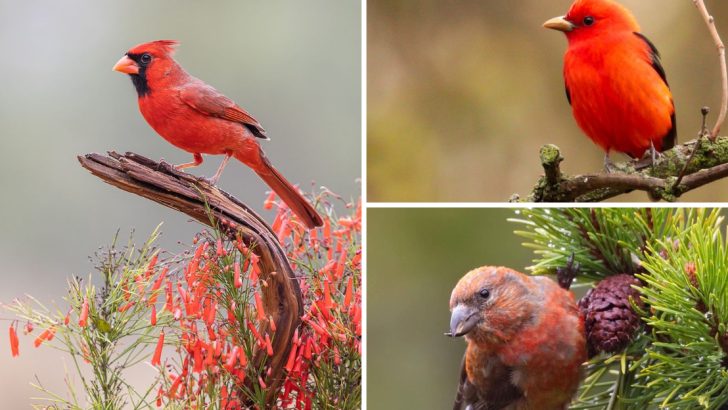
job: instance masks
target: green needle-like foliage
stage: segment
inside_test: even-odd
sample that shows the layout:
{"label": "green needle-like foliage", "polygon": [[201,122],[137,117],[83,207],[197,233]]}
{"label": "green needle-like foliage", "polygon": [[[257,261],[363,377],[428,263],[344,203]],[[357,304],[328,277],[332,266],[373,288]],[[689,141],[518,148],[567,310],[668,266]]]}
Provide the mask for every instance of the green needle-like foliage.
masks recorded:
{"label": "green needle-like foliage", "polygon": [[[47,400],[60,408],[78,409],[87,408],[108,410],[125,409],[146,409],[155,405],[152,387],[140,390],[125,377],[124,370],[148,359],[148,346],[156,341],[155,328],[150,325],[148,310],[145,304],[129,303],[137,297],[139,291],[150,286],[151,279],[144,274],[151,260],[157,252],[153,245],[159,235],[158,227],[141,247],[136,248],[131,241],[124,247],[117,247],[116,238],[110,247],[95,256],[96,269],[103,279],[100,288],[95,285],[91,277],[84,281],[76,277],[69,281],[69,292],[66,298],[71,311],[46,309],[38,300],[28,296],[26,300],[18,300],[5,308],[19,318],[40,328],[34,332],[41,334],[36,339],[36,346],[47,344],[69,354],[73,364],[73,373],[80,381],[84,394],[77,394],[78,386],[71,384],[71,374],[67,377],[68,397],[49,391],[38,382],[35,386],[47,395]],[[158,322],[160,326],[171,322],[171,314],[164,312],[159,315]],[[40,333],[47,329],[52,333]]]}
{"label": "green needle-like foliage", "polygon": [[651,249],[642,263],[649,273],[637,275],[647,284],[640,290],[651,309],[645,320],[650,328],[653,342],[647,349],[648,360],[637,380],[644,384],[643,389],[663,404],[683,408],[697,408],[718,409],[728,401],[728,251],[721,231],[713,226],[698,223],[692,225],[672,240],[659,240],[650,245]]}
{"label": "green needle-like foliage", "polygon": [[646,305],[643,311],[632,305],[646,324],[624,351],[613,354],[601,354],[591,359],[585,367],[587,375],[572,405],[573,409],[721,409],[728,405],[728,246],[721,232],[723,219],[719,210],[685,209],[653,209],[581,208],[577,209],[533,209],[517,211],[518,217],[511,220],[526,228],[515,233],[528,239],[524,246],[534,249],[536,257],[530,269],[534,274],[554,274],[563,269],[576,266],[576,280],[585,285],[594,285],[606,276],[622,273],[632,273],[645,284],[638,288]]}

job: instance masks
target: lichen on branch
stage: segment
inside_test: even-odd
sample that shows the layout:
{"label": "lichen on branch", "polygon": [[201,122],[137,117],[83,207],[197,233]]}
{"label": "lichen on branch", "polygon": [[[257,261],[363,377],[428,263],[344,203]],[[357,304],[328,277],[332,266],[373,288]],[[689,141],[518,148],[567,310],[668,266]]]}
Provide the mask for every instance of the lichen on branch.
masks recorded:
{"label": "lichen on branch", "polygon": [[[673,202],[685,193],[728,176],[728,137],[722,136],[713,141],[697,139],[678,146],[663,153],[653,165],[639,166],[639,162],[630,161],[614,164],[615,171],[610,173],[606,172],[569,176],[562,173],[559,166],[563,159],[558,147],[554,145],[546,145],[541,150],[540,158],[544,173],[525,200],[529,202],[600,202],[633,191],[645,191],[652,199]],[[515,201],[521,201],[520,197],[514,196]]]}

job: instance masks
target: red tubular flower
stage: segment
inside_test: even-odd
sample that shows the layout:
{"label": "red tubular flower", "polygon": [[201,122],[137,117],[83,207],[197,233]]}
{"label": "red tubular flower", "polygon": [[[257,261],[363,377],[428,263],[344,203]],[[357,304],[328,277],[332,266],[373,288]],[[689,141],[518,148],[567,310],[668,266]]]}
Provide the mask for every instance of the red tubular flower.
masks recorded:
{"label": "red tubular flower", "polygon": [[274,352],[273,351],[272,345],[270,337],[268,333],[266,333],[265,338],[266,352],[268,355],[268,356],[272,357]]}
{"label": "red tubular flower", "polygon": [[199,373],[203,371],[203,367],[202,342],[198,340],[195,344],[193,348],[193,354],[194,362],[193,373]]}
{"label": "red tubular flower", "polygon": [[324,292],[324,305],[328,311],[333,306],[330,289],[330,284],[328,280],[324,280],[323,284]]}
{"label": "red tubular flower", "polygon": [[264,321],[266,317],[264,308],[261,297],[260,296],[258,292],[256,292],[258,291],[254,292],[254,296],[257,314],[257,318],[259,322],[263,322]]}
{"label": "red tubular flower", "polygon": [[277,326],[275,321],[272,315],[269,315],[268,320],[269,320],[270,330],[274,333],[275,333],[277,329],[276,326]]}
{"label": "red tubular flower", "polygon": [[292,371],[293,367],[296,358],[297,348],[297,347],[294,343],[291,348],[287,362],[285,366],[285,370],[290,373]]}
{"label": "red tubular flower", "polygon": [[217,239],[216,254],[219,258],[220,257],[224,256],[226,253],[222,243],[222,239],[220,238]]}
{"label": "red tubular flower", "polygon": [[337,267],[335,273],[337,279],[341,279],[343,277],[343,273],[345,268],[347,256],[347,252],[342,252],[337,262]]}
{"label": "red tubular flower", "polygon": [[214,350],[212,345],[208,345],[207,347],[206,356],[204,363],[204,365],[208,367],[212,367],[215,363],[214,358]]}
{"label": "red tubular flower", "polygon": [[353,286],[353,277],[350,276],[348,280],[346,289],[345,294],[344,303],[343,301],[344,306],[348,308],[350,305],[352,300]]}
{"label": "red tubular flower", "polygon": [[268,196],[264,202],[264,209],[268,210],[272,209],[275,202],[276,195],[274,191],[271,190]]}
{"label": "red tubular flower", "polygon": [[152,305],[151,310],[151,317],[150,322],[152,326],[156,326],[157,322],[157,318],[156,305]]}
{"label": "red tubular flower", "polygon": [[168,392],[169,397],[173,397],[171,398],[177,397],[177,391],[182,381],[182,377],[181,375],[179,376],[174,376],[174,379],[170,388]]}
{"label": "red tubular flower", "polygon": [[80,327],[86,327],[87,325],[87,321],[89,308],[88,301],[88,297],[84,297],[84,299],[81,308],[81,312],[79,317],[79,321],[78,323]]}
{"label": "red tubular flower", "polygon": [[315,251],[313,252],[318,252],[319,244],[318,237],[317,239],[318,233],[317,235],[318,229],[314,229],[309,231],[309,246]]}
{"label": "red tubular flower", "polygon": [[43,331],[34,341],[34,345],[36,348],[40,346],[43,342],[47,341],[51,341],[54,337],[55,333],[56,330],[54,326],[51,326]]}
{"label": "red tubular flower", "polygon": [[221,408],[224,410],[228,409],[228,393],[227,386],[223,385],[220,394],[221,401],[220,399]]}
{"label": "red tubular flower", "polygon": [[132,307],[133,307],[135,303],[134,301],[131,301],[126,304],[122,306],[121,305],[118,309],[119,312],[124,312],[128,310]]}
{"label": "red tubular flower", "polygon": [[154,354],[152,358],[151,364],[154,366],[160,365],[161,361],[161,355],[164,343],[164,331],[161,331],[158,340]]}
{"label": "red tubular flower", "polygon": [[247,321],[247,326],[256,339],[257,340],[264,343],[264,339],[262,338],[260,334],[251,321]]}
{"label": "red tubular flower", "polygon": [[165,310],[166,310],[171,313],[175,311],[173,292],[172,285],[171,281],[167,281],[166,284],[166,293]]}
{"label": "red tubular flower", "polygon": [[239,262],[235,262],[234,267],[234,284],[235,288],[239,288],[242,287],[242,282]]}
{"label": "red tubular flower", "polygon": [[261,270],[259,266],[259,261],[260,257],[256,254],[251,252],[249,258],[249,260],[252,265],[250,280],[253,284],[257,283],[259,275],[261,272]]}
{"label": "red tubular flower", "polygon": [[9,334],[11,351],[12,357],[17,357],[19,354],[19,340],[17,335],[17,331],[14,325],[11,324],[9,330]]}
{"label": "red tubular flower", "polygon": [[155,266],[158,260],[158,253],[155,253],[150,260],[144,275],[146,279],[150,278],[154,271]]}
{"label": "red tubular flower", "polygon": [[234,368],[235,362],[238,358],[237,357],[239,348],[236,345],[228,354],[224,366],[224,368],[230,372],[232,372],[233,368]]}

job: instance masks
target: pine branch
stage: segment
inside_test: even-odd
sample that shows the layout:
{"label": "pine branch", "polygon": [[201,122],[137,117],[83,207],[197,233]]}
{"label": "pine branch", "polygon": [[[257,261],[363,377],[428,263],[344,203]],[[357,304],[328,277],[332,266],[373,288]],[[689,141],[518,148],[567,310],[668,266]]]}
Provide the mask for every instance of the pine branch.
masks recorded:
{"label": "pine branch", "polygon": [[728,370],[728,330],[728,282],[725,273],[728,268],[728,246],[721,235],[720,230],[711,220],[718,217],[716,210],[702,219],[689,226],[677,237],[657,241],[651,245],[652,251],[643,261],[648,273],[638,275],[647,285],[639,289],[650,308],[644,319],[652,331],[653,342],[646,350],[647,361],[641,371],[640,378],[647,381],[641,389],[650,392],[664,406],[683,408],[697,408],[718,409],[728,401],[728,383],[725,375]]}
{"label": "pine branch", "polygon": [[[642,282],[637,288],[645,305],[632,302],[633,310],[647,325],[636,334],[626,350],[613,354],[603,353],[591,359],[587,367],[588,375],[572,408],[703,408],[716,410],[728,405],[728,278],[728,244],[720,233],[723,219],[719,210],[685,209],[630,209],[610,208],[588,209],[543,209],[518,210],[519,218],[512,220],[524,225],[526,229],[515,233],[528,239],[525,246],[535,249],[535,265],[530,268],[534,274],[554,274],[577,266],[576,281],[583,282],[595,281],[616,273],[634,273]],[[610,313],[597,320],[614,321],[624,319]],[[620,297],[615,291],[607,297]]]}
{"label": "pine branch", "polygon": [[692,217],[682,218],[674,216],[672,209],[637,209],[615,208],[605,212],[599,209],[525,209],[516,211],[520,216],[509,220],[518,223],[525,229],[515,231],[516,234],[529,240],[524,246],[533,249],[535,254],[534,265],[528,268],[535,274],[554,274],[575,264],[579,266],[579,272],[575,277],[577,281],[592,280],[599,280],[607,276],[619,273],[634,273],[640,271],[639,259],[644,255],[648,241],[668,236],[675,226],[680,226]]}
{"label": "pine branch", "polygon": [[[254,211],[229,194],[211,185],[204,180],[176,170],[170,164],[163,162],[159,163],[134,153],[120,154],[111,151],[108,157],[95,153],[77,157],[82,166],[106,182],[121,189],[141,196],[186,214],[199,221],[227,233],[233,238],[240,232],[247,247],[260,256],[262,278],[270,285],[263,288],[262,295],[265,311],[272,314],[276,329],[272,343],[274,355],[268,359],[264,349],[257,351],[254,360],[258,368],[265,359],[271,373],[261,375],[268,387],[266,401],[272,406],[277,396],[278,389],[284,379],[283,368],[290,351],[295,330],[300,326],[303,309],[303,302],[300,288],[294,272],[274,232]],[[247,383],[258,383],[255,379]]]}
{"label": "pine branch", "polygon": [[615,164],[616,172],[587,174],[570,177],[561,172],[560,164],[563,160],[559,148],[554,145],[546,145],[541,149],[540,158],[545,172],[527,198],[526,202],[600,202],[635,190],[647,192],[652,199],[672,202],[688,192],[728,176],[728,137],[720,137],[713,141],[705,141],[701,143],[695,140],[677,146],[663,153],[654,165],[640,168],[633,162],[619,163]]}

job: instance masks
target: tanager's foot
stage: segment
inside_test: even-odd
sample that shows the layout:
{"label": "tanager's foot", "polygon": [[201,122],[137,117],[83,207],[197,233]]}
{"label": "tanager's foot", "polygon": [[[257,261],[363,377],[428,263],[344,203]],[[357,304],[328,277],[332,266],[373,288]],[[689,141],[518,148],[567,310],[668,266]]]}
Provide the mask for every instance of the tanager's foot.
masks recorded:
{"label": "tanager's foot", "polygon": [[614,164],[612,162],[609,156],[609,153],[606,153],[604,159],[604,168],[606,173],[613,173],[615,170]]}

